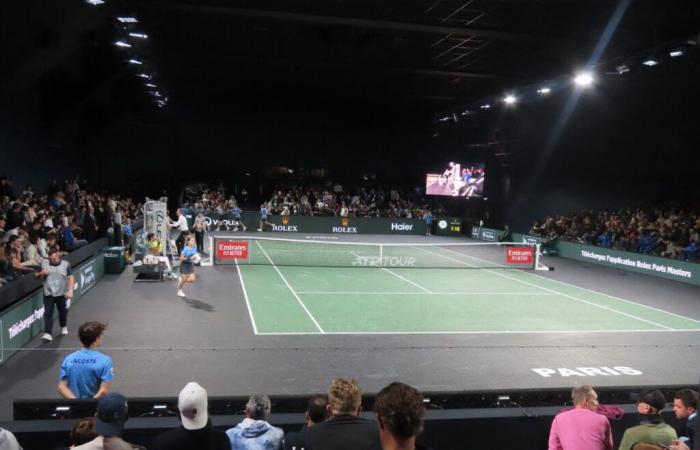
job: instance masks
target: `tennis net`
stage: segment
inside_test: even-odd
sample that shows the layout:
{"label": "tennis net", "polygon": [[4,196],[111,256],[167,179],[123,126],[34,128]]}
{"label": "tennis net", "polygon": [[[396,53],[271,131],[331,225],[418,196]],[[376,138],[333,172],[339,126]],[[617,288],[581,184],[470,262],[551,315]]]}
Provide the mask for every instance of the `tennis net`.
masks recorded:
{"label": "tennis net", "polygon": [[506,242],[451,243],[427,244],[342,242],[255,237],[215,236],[210,238],[214,265],[261,265],[329,267],[432,268],[481,269],[510,268],[548,270],[540,261],[540,253],[538,244]]}

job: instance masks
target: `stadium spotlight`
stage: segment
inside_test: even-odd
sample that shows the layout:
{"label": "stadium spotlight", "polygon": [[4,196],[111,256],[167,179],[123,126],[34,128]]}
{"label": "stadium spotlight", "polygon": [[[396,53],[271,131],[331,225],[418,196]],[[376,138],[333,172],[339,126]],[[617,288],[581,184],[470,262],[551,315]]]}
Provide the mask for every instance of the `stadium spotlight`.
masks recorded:
{"label": "stadium spotlight", "polygon": [[516,103],[517,99],[514,95],[512,95],[508,94],[503,100],[507,105],[512,105]]}
{"label": "stadium spotlight", "polygon": [[650,58],[641,63],[648,67],[652,67],[657,65],[658,63],[658,61],[653,58]]}
{"label": "stadium spotlight", "polygon": [[616,67],[616,70],[617,74],[621,75],[630,71],[629,67],[628,66],[623,64]]}
{"label": "stadium spotlight", "polygon": [[86,3],[91,5],[96,6],[103,5],[105,2],[102,0],[85,0]]}
{"label": "stadium spotlight", "polygon": [[148,39],[148,37],[146,34],[134,32],[130,32],[129,35],[131,37],[142,39]]}
{"label": "stadium spotlight", "polygon": [[551,91],[552,90],[548,87],[543,87],[539,89],[538,88],[537,93],[544,95],[549,94]]}
{"label": "stadium spotlight", "polygon": [[137,76],[144,79],[150,80],[152,77],[151,75],[144,73],[138,73]]}
{"label": "stadium spotlight", "polygon": [[156,85],[152,83],[146,83],[145,86],[151,88],[157,88],[157,85]]}
{"label": "stadium spotlight", "polygon": [[123,48],[131,48],[132,46],[132,45],[126,42],[122,41],[116,41],[114,44],[115,46]]}
{"label": "stadium spotlight", "polygon": [[491,107],[491,105],[489,104],[484,104],[479,107],[482,109],[490,109]]}
{"label": "stadium spotlight", "polygon": [[594,83],[594,78],[591,72],[585,71],[577,74],[573,80],[576,85],[583,88],[589,87]]}
{"label": "stadium spotlight", "polygon": [[468,110],[465,110],[461,112],[461,115],[464,116],[468,116],[472,114],[472,111]]}
{"label": "stadium spotlight", "polygon": [[142,65],[143,63],[142,61],[135,59],[130,59],[129,58],[128,63],[136,65]]}
{"label": "stadium spotlight", "polygon": [[116,18],[120,23],[124,24],[129,23],[138,23],[138,21],[135,17],[131,16],[119,16]]}
{"label": "stadium spotlight", "polygon": [[684,53],[683,49],[679,48],[680,49],[676,49],[670,52],[669,51],[669,56],[673,58],[675,57],[679,57],[684,55]]}

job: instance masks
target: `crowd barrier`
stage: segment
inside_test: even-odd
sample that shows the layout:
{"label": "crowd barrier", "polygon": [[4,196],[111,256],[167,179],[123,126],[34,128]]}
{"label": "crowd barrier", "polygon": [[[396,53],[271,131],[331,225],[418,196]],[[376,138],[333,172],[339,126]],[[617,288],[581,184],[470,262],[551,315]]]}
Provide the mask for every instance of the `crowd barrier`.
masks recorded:
{"label": "crowd barrier", "polygon": [[[510,240],[515,242],[534,243],[546,243],[561,257],[592,263],[609,267],[673,280],[700,286],[700,264],[685,261],[638,253],[628,252],[606,248],[558,240],[547,242],[541,237],[517,233],[512,233]],[[471,238],[488,241],[498,241],[504,230],[476,227],[471,230]]]}

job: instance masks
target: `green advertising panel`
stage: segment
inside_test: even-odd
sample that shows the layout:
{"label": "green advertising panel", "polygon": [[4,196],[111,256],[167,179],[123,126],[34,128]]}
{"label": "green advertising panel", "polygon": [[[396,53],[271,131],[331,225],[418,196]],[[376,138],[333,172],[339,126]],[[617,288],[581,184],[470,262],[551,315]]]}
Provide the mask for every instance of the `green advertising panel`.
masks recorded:
{"label": "green advertising panel", "polygon": [[[422,235],[426,234],[426,222],[422,219],[388,218],[365,218],[314,216],[284,216],[277,215],[268,217],[268,222],[262,225],[262,232],[285,233],[322,233],[345,234],[399,234]],[[234,219],[228,214],[220,215],[213,212],[204,217],[210,230],[234,231],[236,227]],[[254,213],[243,213],[242,221],[248,231],[253,231],[261,226],[259,216]],[[237,231],[244,231],[240,227]]]}
{"label": "green advertising panel", "polygon": [[[0,364],[4,363],[6,360],[43,330],[44,319],[43,289],[39,289],[7,310],[0,313]],[[104,274],[104,264],[102,254],[76,267],[72,267],[75,280],[73,303],[79,299],[95,285]],[[56,310],[54,314],[58,314]]]}
{"label": "green advertising panel", "polygon": [[609,267],[619,269],[651,275],[700,286],[700,264],[690,263],[682,261],[636,253],[627,252],[593,246],[585,245],[562,241],[557,241],[555,245],[560,256],[577,260],[595,263]]}

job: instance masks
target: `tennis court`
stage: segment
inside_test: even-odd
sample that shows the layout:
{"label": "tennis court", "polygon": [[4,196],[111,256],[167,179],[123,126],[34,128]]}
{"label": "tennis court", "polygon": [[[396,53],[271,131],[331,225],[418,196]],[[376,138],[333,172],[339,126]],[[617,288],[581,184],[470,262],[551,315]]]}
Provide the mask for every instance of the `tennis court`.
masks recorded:
{"label": "tennis court", "polygon": [[503,246],[393,245],[360,244],[342,245],[320,242],[249,239],[246,260],[236,260],[236,271],[240,279],[253,328],[259,335],[304,334],[533,333],[572,333],[587,332],[700,331],[700,321],[636,303],[631,299],[618,298],[543,277],[532,271],[514,270],[503,265]]}

